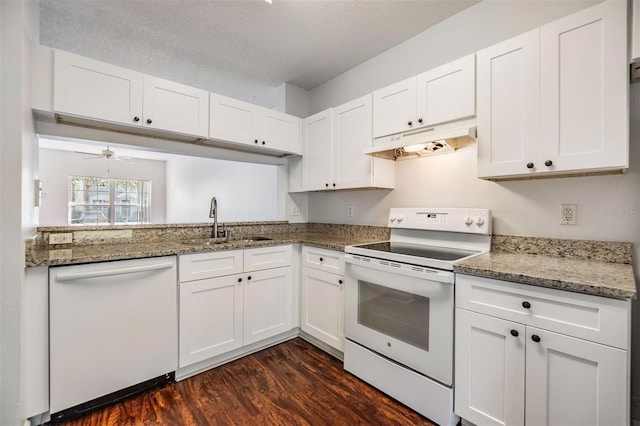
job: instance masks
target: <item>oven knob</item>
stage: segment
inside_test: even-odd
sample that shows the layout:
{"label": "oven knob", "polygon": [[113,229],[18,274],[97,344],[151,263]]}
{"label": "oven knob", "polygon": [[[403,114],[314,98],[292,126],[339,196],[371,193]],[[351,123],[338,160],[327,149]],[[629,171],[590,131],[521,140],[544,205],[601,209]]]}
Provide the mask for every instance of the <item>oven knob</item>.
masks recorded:
{"label": "oven knob", "polygon": [[485,222],[484,218],[482,217],[477,217],[476,219],[476,223],[478,226],[482,226]]}
{"label": "oven knob", "polygon": [[403,215],[398,215],[397,217],[397,221],[398,223],[402,222],[404,218]]}
{"label": "oven knob", "polygon": [[391,215],[390,217],[390,221],[392,222],[396,221],[396,217],[395,215]]}
{"label": "oven knob", "polygon": [[464,222],[466,225],[470,225],[474,222],[473,221],[472,217],[468,216],[466,216],[464,220]]}

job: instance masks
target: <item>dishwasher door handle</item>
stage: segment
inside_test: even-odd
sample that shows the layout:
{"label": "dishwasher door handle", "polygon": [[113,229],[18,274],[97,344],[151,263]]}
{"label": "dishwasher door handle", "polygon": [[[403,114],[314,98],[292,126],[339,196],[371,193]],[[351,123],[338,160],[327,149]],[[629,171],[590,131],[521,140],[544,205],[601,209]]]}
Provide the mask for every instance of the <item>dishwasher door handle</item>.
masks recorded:
{"label": "dishwasher door handle", "polygon": [[168,269],[173,267],[172,263],[166,262],[168,263],[162,263],[149,265],[137,266],[113,269],[98,270],[92,271],[73,273],[62,274],[56,275],[55,280],[57,282],[65,282],[91,278],[107,277],[120,275]]}

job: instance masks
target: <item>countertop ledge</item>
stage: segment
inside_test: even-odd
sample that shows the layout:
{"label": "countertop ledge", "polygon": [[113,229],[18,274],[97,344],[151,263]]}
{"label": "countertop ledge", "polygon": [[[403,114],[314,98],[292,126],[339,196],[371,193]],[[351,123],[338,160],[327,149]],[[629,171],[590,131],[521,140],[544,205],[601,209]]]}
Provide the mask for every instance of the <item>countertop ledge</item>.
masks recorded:
{"label": "countertop ledge", "polygon": [[184,241],[169,241],[138,243],[121,243],[86,245],[60,245],[53,247],[35,247],[27,251],[26,267],[45,266],[54,266],[153,257],[181,254],[198,253],[293,244],[301,244],[342,251],[346,245],[378,241],[379,239],[340,236],[312,233],[291,233],[289,234],[272,234],[264,235],[271,240],[257,241],[229,241],[224,243],[207,246],[192,240]]}
{"label": "countertop ledge", "polygon": [[460,273],[515,282],[532,285],[613,298],[630,299],[636,299],[636,287],[632,264],[548,256],[537,254],[511,253],[492,251],[461,262],[454,265],[454,271]]}

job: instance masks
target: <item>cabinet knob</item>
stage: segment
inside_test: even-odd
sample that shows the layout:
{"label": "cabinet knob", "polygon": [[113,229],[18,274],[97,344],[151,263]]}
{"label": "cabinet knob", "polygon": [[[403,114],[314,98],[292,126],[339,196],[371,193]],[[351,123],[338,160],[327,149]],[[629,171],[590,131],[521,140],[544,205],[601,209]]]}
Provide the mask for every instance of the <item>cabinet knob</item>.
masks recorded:
{"label": "cabinet knob", "polygon": [[262,145],[265,145],[265,141],[262,141]]}
{"label": "cabinet knob", "polygon": [[335,189],[336,185],[334,182],[332,185]]}
{"label": "cabinet knob", "polygon": [[152,122],[152,120],[151,119],[147,119],[146,122],[147,124],[151,124]]}
{"label": "cabinet knob", "polygon": [[423,123],[423,119],[422,118],[418,118],[418,123],[421,124]]}
{"label": "cabinet knob", "polygon": [[407,125],[408,123],[408,126],[412,126],[413,124],[413,122],[412,121],[408,121]]}
{"label": "cabinet knob", "polygon": [[522,307],[526,309],[530,309],[531,308],[531,304],[530,303],[525,301],[526,302],[522,302]]}
{"label": "cabinet knob", "polygon": [[343,284],[343,280],[341,279],[338,281],[341,286]]}
{"label": "cabinet knob", "polygon": [[248,275],[247,280],[251,280],[252,278],[253,277],[249,276]]}
{"label": "cabinet knob", "polygon": [[553,165],[553,162],[550,160],[546,160],[544,164],[545,164],[545,166],[549,167]]}
{"label": "cabinet knob", "polygon": [[515,337],[518,337],[519,336],[519,332],[517,330],[513,329],[511,331],[510,329],[510,334]]}
{"label": "cabinet knob", "polygon": [[328,189],[329,185],[328,182],[327,184],[326,182],[325,185]]}
{"label": "cabinet knob", "polygon": [[324,260],[321,256],[319,259],[320,263],[321,262]]}
{"label": "cabinet knob", "polygon": [[239,283],[242,282],[242,278],[238,278],[237,280]]}
{"label": "cabinet knob", "polygon": [[133,119],[134,122],[139,122],[140,120],[141,119],[137,116],[136,115]]}
{"label": "cabinet knob", "polygon": [[255,144],[258,144],[259,142],[256,138],[254,141]]}
{"label": "cabinet knob", "polygon": [[537,335],[532,335],[531,338],[533,341],[537,343],[541,341],[541,338]]}
{"label": "cabinet knob", "polygon": [[526,166],[529,170],[530,169],[534,168],[534,163],[529,162],[529,163],[526,164]]}

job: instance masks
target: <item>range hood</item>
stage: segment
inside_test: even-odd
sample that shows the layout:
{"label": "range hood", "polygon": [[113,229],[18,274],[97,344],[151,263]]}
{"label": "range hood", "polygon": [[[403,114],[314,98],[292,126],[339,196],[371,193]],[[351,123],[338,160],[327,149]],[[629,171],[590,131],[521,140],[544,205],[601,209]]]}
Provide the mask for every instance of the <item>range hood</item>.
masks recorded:
{"label": "range hood", "polygon": [[375,138],[372,147],[364,151],[364,153],[394,160],[412,158],[449,153],[461,148],[471,145],[476,142],[476,118],[438,125],[416,129],[401,133]]}

